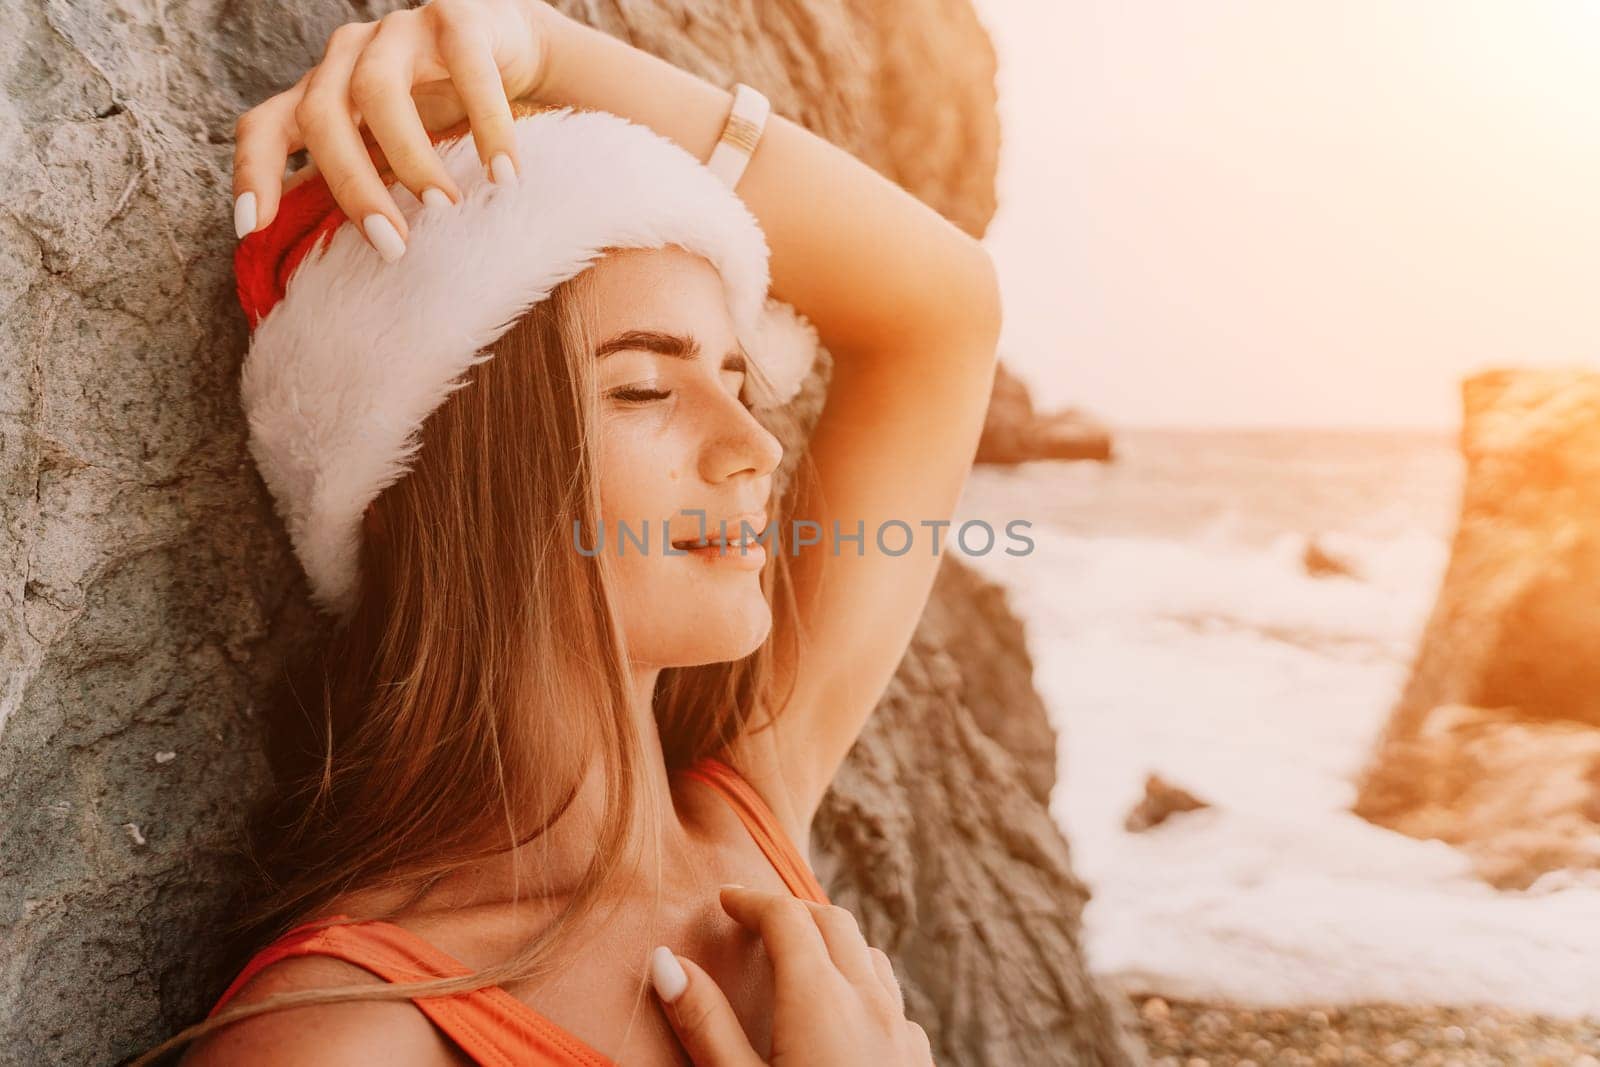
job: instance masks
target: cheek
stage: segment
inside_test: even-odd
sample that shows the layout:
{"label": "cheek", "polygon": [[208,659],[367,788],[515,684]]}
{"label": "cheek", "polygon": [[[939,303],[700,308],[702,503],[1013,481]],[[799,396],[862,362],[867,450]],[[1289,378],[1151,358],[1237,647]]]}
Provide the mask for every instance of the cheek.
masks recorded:
{"label": "cheek", "polygon": [[642,440],[639,434],[624,431],[609,434],[603,445],[599,465],[601,512],[609,534],[619,521],[626,521],[635,532],[641,530],[643,520],[648,519],[653,533],[663,516],[669,516],[677,505],[675,491],[684,465],[667,442]]}
{"label": "cheek", "polygon": [[[679,510],[702,503],[689,487],[695,474],[693,443],[649,428],[643,420],[606,429],[599,466],[601,517],[605,526],[606,566],[617,585],[624,625],[635,655],[662,665],[708,662],[745,656],[763,640],[771,624],[770,611],[755,573],[714,573],[682,557],[666,556],[661,546],[663,522],[680,519]],[[632,536],[621,549],[619,537],[621,523],[626,523]],[[641,555],[637,540],[642,533],[648,540],[648,551]]]}

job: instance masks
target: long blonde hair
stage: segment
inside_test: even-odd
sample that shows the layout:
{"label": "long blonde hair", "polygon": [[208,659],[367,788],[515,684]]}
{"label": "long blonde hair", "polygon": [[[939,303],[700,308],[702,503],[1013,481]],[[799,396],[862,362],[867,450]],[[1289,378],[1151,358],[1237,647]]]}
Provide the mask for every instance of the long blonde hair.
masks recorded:
{"label": "long blonde hair", "polygon": [[[603,758],[606,803],[591,862],[556,917],[503,962],[458,978],[300,990],[227,1007],[139,1056],[133,1067],[240,1018],[286,1007],[351,1000],[394,1000],[443,995],[540,976],[567,934],[608,900],[624,846],[642,814],[653,841],[663,813],[653,808],[629,703],[629,656],[602,558],[574,550],[574,520],[591,546],[600,522],[595,433],[598,402],[590,334],[592,289],[587,271],[564,283],[516,322],[425,424],[413,469],[372,503],[363,530],[361,595],[354,615],[284,689],[268,726],[276,786],[257,811],[240,850],[259,888],[227,930],[238,959],[356,890],[400,901],[386,910],[351,914],[351,921],[395,918],[460,865],[532,841],[562,815],[597,750]],[[774,691],[771,640],[743,660],[662,670],[654,703],[667,767],[675,770],[719,749],[788,699]],[[776,538],[760,580],[774,613],[773,636],[798,640],[789,561]],[[796,441],[794,418],[782,409],[757,414],[781,440]],[[768,510],[775,530],[786,529],[793,494],[776,489]]]}

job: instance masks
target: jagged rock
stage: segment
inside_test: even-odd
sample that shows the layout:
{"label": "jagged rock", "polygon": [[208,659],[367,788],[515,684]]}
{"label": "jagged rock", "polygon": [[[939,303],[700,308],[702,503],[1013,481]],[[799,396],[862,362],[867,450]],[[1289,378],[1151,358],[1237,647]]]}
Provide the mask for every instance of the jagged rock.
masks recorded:
{"label": "jagged rock", "polygon": [[1414,735],[1431,708],[1450,703],[1519,708],[1529,717],[1574,720],[1600,725],[1600,617],[1594,592],[1600,585],[1600,446],[1600,372],[1492,371],[1468,379],[1463,386],[1465,412],[1459,443],[1466,465],[1462,504],[1449,564],[1411,676],[1392,721],[1392,736]]}
{"label": "jagged rock", "polygon": [[1082,411],[1072,407],[1044,415],[1036,414],[1027,386],[1001,363],[997,370],[989,409],[975,457],[979,463],[1012,464],[1039,459],[1077,459],[1108,460],[1112,458],[1111,436],[1107,429]]}
{"label": "jagged rock", "polygon": [[[1600,734],[1600,620],[1594,591],[1600,584],[1600,423],[1600,374],[1579,370],[1485,372],[1464,382],[1465,415],[1459,443],[1467,465],[1462,507],[1447,571],[1407,684],[1361,781],[1354,811],[1367,819],[1414,835],[1447,839],[1474,853],[1485,876],[1499,885],[1521,885],[1540,871],[1570,864],[1586,867],[1595,829],[1587,829],[1586,755]],[[1588,833],[1589,845],[1574,844]]]}
{"label": "jagged rock", "polygon": [[1357,572],[1353,566],[1341,558],[1329,552],[1321,546],[1315,537],[1309,537],[1302,555],[1302,566],[1309,576],[1321,578],[1334,576],[1355,577]]}
{"label": "jagged rock", "polygon": [[1128,813],[1123,826],[1130,832],[1141,832],[1165,822],[1171,815],[1210,807],[1209,803],[1200,799],[1188,791],[1167,782],[1157,774],[1147,774],[1142,800]]}
{"label": "jagged rock", "polygon": [[[316,61],[338,23],[377,18],[403,3],[333,4],[296,0],[203,0],[183,6],[0,2],[7,92],[0,100],[0,379],[0,477],[8,551],[0,553],[0,805],[8,820],[0,841],[0,1044],[9,1063],[112,1064],[201,1016],[232,972],[208,947],[240,873],[219,858],[266,774],[255,710],[279,665],[319,635],[283,531],[245,451],[236,382],[247,334],[233,292],[230,163],[238,114],[291,84]],[[1139,1058],[1120,1014],[1097,995],[1075,947],[1083,890],[1071,877],[1066,846],[1043,811],[1054,773],[1053,738],[1034,697],[1014,627],[999,639],[1000,598],[948,565],[913,653],[818,819],[833,835],[816,846],[832,894],[859,909],[875,939],[891,948],[942,1063],[1130,1063]],[[727,83],[758,84],[780,112],[844,146],[977,236],[992,217],[998,144],[993,51],[967,2],[794,0],[757,6],[674,0],[563,8],[677,64]]]}
{"label": "jagged rock", "polygon": [[[865,937],[891,954],[907,994],[908,1013],[926,1026],[939,1064],[1104,1064],[1145,1062],[1142,1048],[1128,1036],[1137,1024],[1122,998],[1105,998],[1087,977],[1077,941],[1080,911],[1089,893],[1071,872],[1069,848],[1044,808],[1054,777],[1053,737],[1039,695],[1021,681],[1033,673],[1021,626],[1006,606],[1005,593],[953,557],[946,558],[907,657],[819,813],[813,837],[819,871],[832,897],[860,917]],[[1031,776],[1007,746],[1023,735],[1019,723],[1027,729],[1023,758],[1035,762]],[[988,660],[985,672],[968,672],[967,665],[978,656]]]}
{"label": "jagged rock", "polygon": [[1027,657],[1022,626],[1011,611],[1005,590],[999,585],[979,579],[970,567],[943,566],[923,622],[944,637],[940,651],[953,661],[964,693],[966,709],[981,730],[1015,759],[1024,785],[1041,807],[1047,806],[1057,779],[1058,741],[1032,680],[1031,660]]}
{"label": "jagged rock", "polygon": [[1077,408],[1069,407],[1040,417],[1033,429],[1031,447],[1033,458],[1063,460],[1083,459],[1104,461],[1112,458],[1112,439],[1109,430],[1102,424]]}
{"label": "jagged rock", "polygon": [[1600,730],[1582,723],[1527,719],[1510,710],[1447,705],[1434,710],[1417,736],[1395,743],[1385,755],[1389,774],[1408,783],[1406,803],[1392,807],[1374,821],[1416,838],[1441,840],[1460,847],[1473,858],[1475,868],[1484,879],[1499,888],[1524,889],[1548,871],[1600,869]]}

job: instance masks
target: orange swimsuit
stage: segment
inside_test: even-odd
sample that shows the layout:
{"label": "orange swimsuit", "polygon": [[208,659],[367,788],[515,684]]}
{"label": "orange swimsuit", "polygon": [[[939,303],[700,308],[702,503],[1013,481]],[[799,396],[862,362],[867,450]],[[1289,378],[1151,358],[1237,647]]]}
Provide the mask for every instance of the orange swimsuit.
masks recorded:
{"label": "orange swimsuit", "polygon": [[[413,998],[413,1002],[478,1064],[500,1067],[619,1067],[615,1062],[496,985],[444,997]],[[470,974],[472,969],[401,926],[378,920],[318,929],[319,919],[293,928],[252,957],[209,1013],[213,1016],[251,977],[273,962],[290,956],[325,955],[349,961],[393,983]],[[708,784],[729,802],[792,893],[804,899],[827,904],[826,893],[780,824],[755,789],[731,766],[712,756],[680,772]]]}

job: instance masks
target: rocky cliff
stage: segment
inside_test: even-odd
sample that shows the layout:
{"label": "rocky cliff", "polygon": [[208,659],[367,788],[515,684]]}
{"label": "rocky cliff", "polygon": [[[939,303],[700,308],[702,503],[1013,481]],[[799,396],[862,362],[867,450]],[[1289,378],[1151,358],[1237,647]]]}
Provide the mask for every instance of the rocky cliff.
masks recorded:
{"label": "rocky cliff", "polygon": [[1047,413],[1036,412],[1027,385],[1009,371],[1002,362],[997,372],[991,401],[976,458],[979,463],[1011,464],[1040,459],[1075,459],[1108,460],[1112,459],[1112,440],[1108,429],[1083,411],[1073,408]]}
{"label": "rocky cliff", "polygon": [[[391,5],[207,0],[177,7],[0,0],[5,94],[0,100],[0,381],[0,472],[8,550],[0,555],[0,800],[8,819],[0,850],[0,1060],[32,1064],[113,1064],[201,1015],[227,976],[204,949],[236,875],[219,859],[265,773],[254,712],[283,656],[317,635],[285,538],[245,451],[235,392],[246,332],[231,291],[231,144],[237,114],[296,80],[339,22],[380,17]],[[1086,976],[1075,938],[1084,892],[1043,806],[1054,777],[1054,742],[1033,692],[1019,631],[999,595],[950,561],[905,666],[819,817],[816,853],[831,893],[855,909],[907,978],[912,1012],[928,1029],[942,1064],[1125,1063],[1141,1056]],[[966,0],[776,0],[758,5],[629,1],[567,10],[724,85],[741,79],[764,88],[779,111],[843,145],[976,235],[992,216],[997,145],[993,54]]]}
{"label": "rocky cliff", "polygon": [[1573,371],[1497,371],[1464,382],[1464,419],[1459,444],[1467,466],[1461,510],[1446,574],[1405,690],[1360,786],[1356,812],[1372,821],[1419,837],[1444,839],[1469,851],[1487,881],[1519,889],[1549,870],[1600,867],[1600,574],[1600,373]]}

